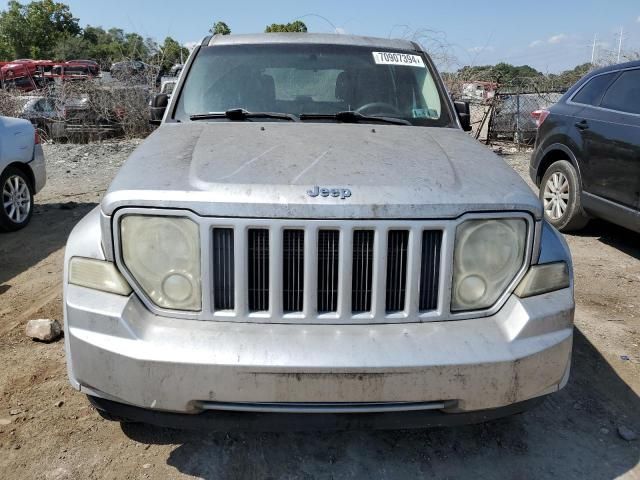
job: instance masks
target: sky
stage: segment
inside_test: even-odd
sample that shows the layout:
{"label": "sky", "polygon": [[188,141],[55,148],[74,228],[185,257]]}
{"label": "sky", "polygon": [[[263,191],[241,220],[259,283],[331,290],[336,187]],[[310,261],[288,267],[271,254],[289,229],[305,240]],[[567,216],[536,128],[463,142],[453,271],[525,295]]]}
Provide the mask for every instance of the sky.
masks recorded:
{"label": "sky", "polygon": [[[58,0],[69,5],[74,16],[79,18],[81,26],[90,25],[107,28],[116,27],[162,41],[167,35],[185,44],[192,44],[203,37],[214,22],[220,20],[226,22],[235,34],[262,32],[267,24],[284,23],[298,19],[304,21],[312,32],[334,32],[385,37],[416,38],[429,48],[445,53],[448,61],[440,64],[442,70],[452,70],[463,65],[493,64],[502,61],[518,65],[528,64],[545,73],[555,73],[590,61],[595,37],[596,59],[607,51],[617,51],[622,28],[622,52],[640,52],[640,0],[536,0],[525,2],[502,0],[469,1],[395,0],[329,0],[315,1],[287,0],[253,1],[231,0]],[[6,8],[8,1],[0,0],[0,9]]]}

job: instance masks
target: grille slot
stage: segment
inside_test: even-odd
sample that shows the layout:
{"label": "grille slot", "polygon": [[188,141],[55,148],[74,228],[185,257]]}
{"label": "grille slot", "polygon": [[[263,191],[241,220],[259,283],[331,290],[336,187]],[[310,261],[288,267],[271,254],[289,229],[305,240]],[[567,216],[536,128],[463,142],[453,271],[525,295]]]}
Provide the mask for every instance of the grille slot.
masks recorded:
{"label": "grille slot", "polygon": [[248,234],[248,303],[249,311],[253,312],[266,311],[269,309],[269,231],[266,229],[249,229]]}
{"label": "grille slot", "polygon": [[214,310],[230,310],[234,309],[234,287],[235,283],[234,274],[234,231],[230,228],[215,228],[213,231],[213,278]]}
{"label": "grille slot", "polygon": [[423,231],[422,240],[422,247],[420,280],[419,307],[419,311],[428,311],[437,309],[440,271],[440,258],[442,235],[442,231]]}
{"label": "grille slot", "polygon": [[303,311],[304,284],[304,230],[284,230],[283,235],[283,245],[282,249],[283,257],[283,309],[284,313],[299,312]]}
{"label": "grille slot", "polygon": [[339,254],[339,231],[335,230],[320,230],[318,233],[318,250],[317,254],[318,258],[317,285],[317,305],[318,313],[337,312],[338,296],[338,276]]}
{"label": "grille slot", "polygon": [[373,267],[374,245],[374,231],[370,230],[355,230],[353,236],[353,251],[352,274],[352,313],[359,313],[371,311]]}
{"label": "grille slot", "polygon": [[391,313],[404,310],[405,304],[407,273],[407,252],[409,232],[405,230],[390,230],[388,233],[387,256],[386,289],[386,312]]}

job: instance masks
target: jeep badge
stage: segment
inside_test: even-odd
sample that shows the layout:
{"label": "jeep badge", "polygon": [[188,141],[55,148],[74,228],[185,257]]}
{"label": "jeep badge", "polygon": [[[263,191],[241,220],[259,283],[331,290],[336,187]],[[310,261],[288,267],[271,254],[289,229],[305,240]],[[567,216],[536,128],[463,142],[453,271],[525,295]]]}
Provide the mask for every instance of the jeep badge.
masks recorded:
{"label": "jeep badge", "polygon": [[324,197],[329,197],[329,196],[342,199],[343,200],[352,196],[351,189],[343,188],[330,188],[320,187],[317,185],[311,189],[307,191],[307,195],[314,198],[319,196]]}

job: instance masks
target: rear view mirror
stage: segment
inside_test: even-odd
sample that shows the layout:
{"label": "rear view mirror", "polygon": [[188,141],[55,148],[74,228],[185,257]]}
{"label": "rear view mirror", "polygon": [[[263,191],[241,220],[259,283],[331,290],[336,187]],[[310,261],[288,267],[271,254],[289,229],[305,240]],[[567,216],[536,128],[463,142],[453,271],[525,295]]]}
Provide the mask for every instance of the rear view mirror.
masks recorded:
{"label": "rear view mirror", "polygon": [[168,104],[169,98],[168,94],[160,93],[153,96],[151,100],[150,105],[149,120],[151,124],[160,124],[161,122]]}
{"label": "rear view mirror", "polygon": [[470,106],[469,102],[456,101],[454,104],[456,112],[460,121],[462,127],[465,132],[471,131],[472,129],[471,123]]}

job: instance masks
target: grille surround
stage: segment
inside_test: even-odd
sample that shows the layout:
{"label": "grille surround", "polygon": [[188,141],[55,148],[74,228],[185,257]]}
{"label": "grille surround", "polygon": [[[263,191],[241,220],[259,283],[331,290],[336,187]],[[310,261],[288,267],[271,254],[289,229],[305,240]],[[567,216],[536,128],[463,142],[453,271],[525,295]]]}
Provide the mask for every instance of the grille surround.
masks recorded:
{"label": "grille surround", "polygon": [[[136,207],[123,207],[116,212],[109,223],[113,234],[113,252],[107,260],[114,261],[144,306],[153,313],[166,318],[247,323],[330,325],[402,323],[414,323],[471,319],[492,316],[502,308],[518,283],[522,280],[532,262],[535,238],[539,237],[542,225],[526,212],[470,213],[453,219],[423,220],[356,220],[334,219],[318,220],[296,219],[262,219],[202,217],[190,211]],[[247,306],[247,255],[236,255],[235,270],[235,309],[231,311],[218,311],[213,308],[211,253],[212,245],[212,228],[233,228],[235,232],[234,244],[236,252],[246,251],[247,231],[252,228],[268,228],[270,243],[279,246],[283,229],[302,229],[306,230],[305,259],[310,258],[315,250],[318,229],[340,229],[340,251],[348,254],[340,256],[339,271],[341,286],[337,312],[317,313],[315,260],[305,271],[305,300],[304,311],[287,314],[282,311],[281,295],[270,295],[269,311],[249,312]],[[179,311],[161,308],[153,303],[128,270],[122,259],[119,226],[121,218],[127,214],[191,218],[200,225],[200,238],[202,282],[202,310],[198,312]],[[527,236],[525,254],[520,270],[493,306],[484,310],[457,312],[450,311],[452,263],[456,228],[466,220],[493,219],[518,218],[527,222]],[[377,243],[375,256],[374,289],[379,292],[384,286],[387,265],[379,261],[381,253],[386,247],[386,232],[391,229],[410,229],[408,264],[409,275],[407,283],[408,297],[404,312],[388,313],[384,311],[384,295],[376,295],[376,300],[372,302],[372,311],[359,314],[352,314],[350,290],[342,286],[351,284],[351,236],[343,234],[358,229],[375,229]],[[419,262],[412,260],[420,243],[417,239],[422,230],[439,230],[443,231],[440,264],[441,280],[438,291],[438,306],[436,310],[423,312],[418,310]],[[278,292],[282,290],[279,269],[271,268],[269,275],[270,288]],[[281,256],[270,249],[270,265],[281,263]]]}

